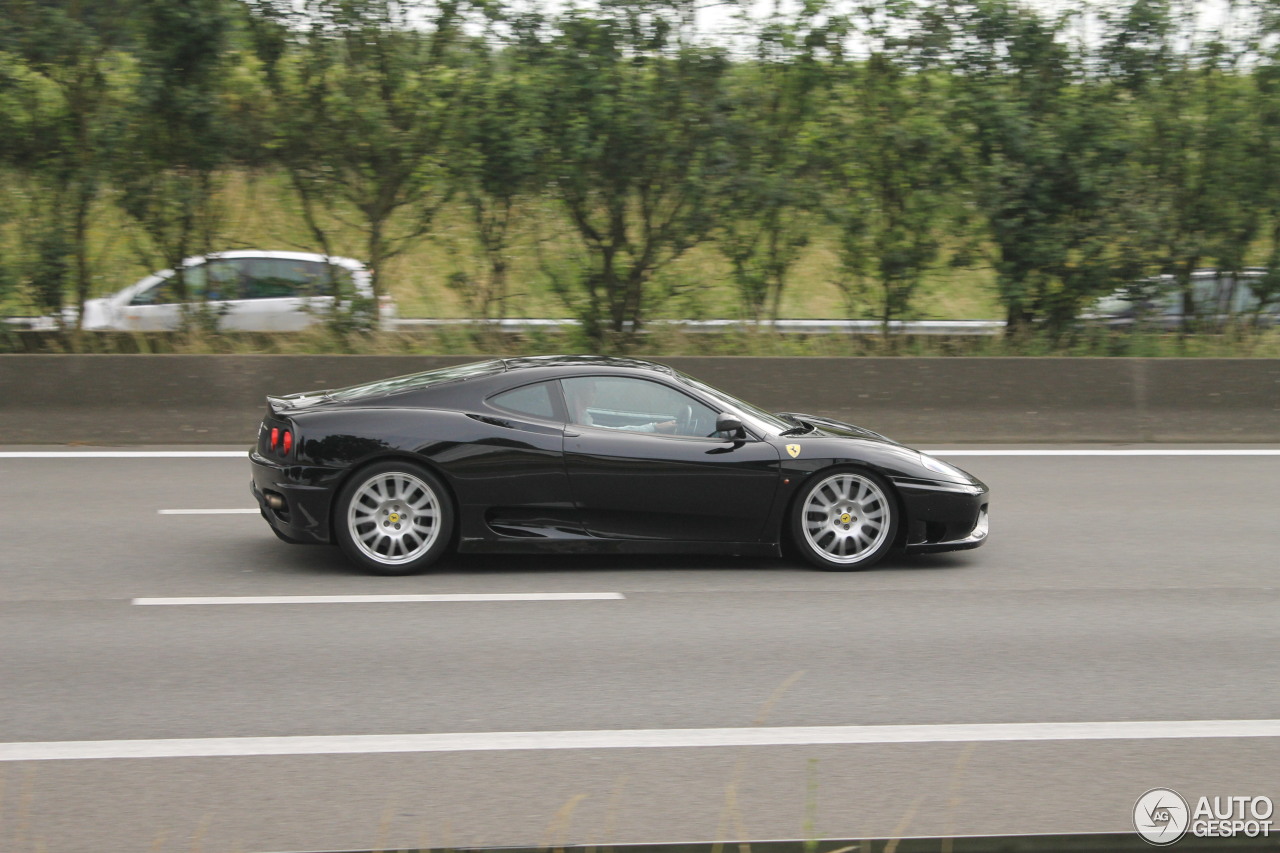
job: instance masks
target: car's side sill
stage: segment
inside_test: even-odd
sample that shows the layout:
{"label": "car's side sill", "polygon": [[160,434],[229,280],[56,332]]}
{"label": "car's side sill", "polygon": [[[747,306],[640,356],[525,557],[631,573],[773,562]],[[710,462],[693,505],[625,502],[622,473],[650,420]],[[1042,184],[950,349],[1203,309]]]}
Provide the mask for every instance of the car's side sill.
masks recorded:
{"label": "car's side sill", "polygon": [[527,539],[501,540],[468,538],[458,542],[457,550],[462,553],[504,553],[617,554],[720,554],[730,556],[781,556],[781,550],[776,543],[746,543],[691,541],[634,540],[593,538],[587,539],[558,539],[536,540]]}

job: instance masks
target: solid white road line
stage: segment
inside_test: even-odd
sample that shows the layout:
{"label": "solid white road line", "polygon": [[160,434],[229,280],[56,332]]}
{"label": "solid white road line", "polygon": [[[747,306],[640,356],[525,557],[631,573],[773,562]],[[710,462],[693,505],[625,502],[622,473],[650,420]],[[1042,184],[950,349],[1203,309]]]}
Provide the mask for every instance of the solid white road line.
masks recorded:
{"label": "solid white road line", "polygon": [[234,509],[161,509],[156,512],[161,515],[196,515],[219,514],[249,514],[256,515],[260,514],[260,510],[253,508],[236,508]]}
{"label": "solid white road line", "polygon": [[[946,456],[1127,456],[1245,456],[1280,456],[1280,449],[1000,449],[924,450],[931,455]],[[0,451],[0,459],[61,459],[84,458],[88,459],[167,458],[232,458],[244,460],[248,457],[247,451]]]}
{"label": "solid white road line", "polygon": [[595,592],[577,593],[567,592],[563,593],[546,593],[442,594],[290,596],[195,597],[149,598],[134,598],[131,604],[145,606],[253,605],[300,604],[356,604],[379,603],[464,602],[618,600],[626,598],[621,592]]}
{"label": "solid white road line", "polygon": [[338,754],[403,753],[526,750],[796,746],[1023,741],[1069,741],[1280,737],[1280,719],[1179,721],[799,727],[498,732],[383,735],[269,737],[0,743],[0,761]]}

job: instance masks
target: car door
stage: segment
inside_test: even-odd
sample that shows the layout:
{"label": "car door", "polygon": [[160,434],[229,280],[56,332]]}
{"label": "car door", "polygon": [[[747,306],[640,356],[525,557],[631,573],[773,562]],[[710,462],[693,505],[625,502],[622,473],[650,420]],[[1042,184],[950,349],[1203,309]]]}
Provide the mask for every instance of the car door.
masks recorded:
{"label": "car door", "polygon": [[563,462],[564,420],[559,388],[552,379],[496,393],[485,401],[487,410],[465,412],[474,422],[472,440],[443,452],[439,458],[448,461],[452,477],[466,497],[463,509],[463,537],[487,538],[486,529],[502,536],[522,539],[587,537],[573,500]]}
{"label": "car door", "polygon": [[182,316],[181,304],[177,300],[177,291],[172,272],[159,273],[159,280],[134,293],[120,309],[119,328],[125,331],[171,331],[180,327]]}
{"label": "car door", "polygon": [[300,260],[268,257],[242,257],[227,262],[235,265],[240,283],[240,291],[222,324],[223,328],[240,331],[284,332],[301,330],[312,324],[315,319],[310,301],[322,264]]}
{"label": "car door", "polygon": [[599,376],[561,379],[570,418],[565,432],[564,453],[571,491],[587,531],[598,537],[678,541],[755,542],[765,538],[764,526],[778,487],[779,457],[776,447],[749,436],[743,441],[715,437],[716,410],[683,391],[661,382],[625,376]]}
{"label": "car door", "polygon": [[194,321],[198,312],[207,312],[212,321],[225,313],[223,300],[215,278],[219,261],[196,261],[183,268],[184,299],[180,295],[175,274],[169,270],[159,274],[159,280],[134,294],[122,311],[122,328],[131,331],[175,331],[182,327],[184,320]]}

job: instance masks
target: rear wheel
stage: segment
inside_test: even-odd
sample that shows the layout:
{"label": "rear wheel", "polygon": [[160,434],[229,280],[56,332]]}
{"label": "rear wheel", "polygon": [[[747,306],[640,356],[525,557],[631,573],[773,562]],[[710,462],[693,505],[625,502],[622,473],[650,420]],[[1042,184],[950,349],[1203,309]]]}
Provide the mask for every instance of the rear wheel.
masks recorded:
{"label": "rear wheel", "polygon": [[421,467],[405,461],[396,460],[374,465],[357,473],[340,490],[334,518],[335,538],[346,555],[367,571],[381,575],[406,575],[422,571],[435,562],[448,547],[453,525],[453,507],[447,492],[438,478]]}
{"label": "rear wheel", "polygon": [[898,511],[889,487],[881,478],[868,472],[849,470],[838,470],[818,475],[799,497],[793,508],[792,521],[793,541],[807,559],[824,570],[847,571],[871,567],[893,547],[898,524]]}

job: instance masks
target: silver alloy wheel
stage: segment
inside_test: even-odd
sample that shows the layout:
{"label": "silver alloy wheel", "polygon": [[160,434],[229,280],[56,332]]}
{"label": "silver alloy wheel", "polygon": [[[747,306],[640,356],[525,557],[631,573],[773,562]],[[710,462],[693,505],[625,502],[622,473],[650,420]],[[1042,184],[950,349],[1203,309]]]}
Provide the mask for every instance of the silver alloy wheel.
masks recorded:
{"label": "silver alloy wheel", "polygon": [[409,473],[391,471],[374,474],[356,490],[348,506],[347,523],[352,542],[366,556],[376,562],[387,565],[399,565],[414,561],[427,552],[438,538],[440,531],[440,501],[433,489],[419,477]]}
{"label": "silver alloy wheel", "polygon": [[889,534],[891,506],[883,489],[873,480],[852,472],[831,475],[813,487],[806,499],[801,520],[804,537],[810,547],[828,561],[845,565],[860,562],[876,552]]}

